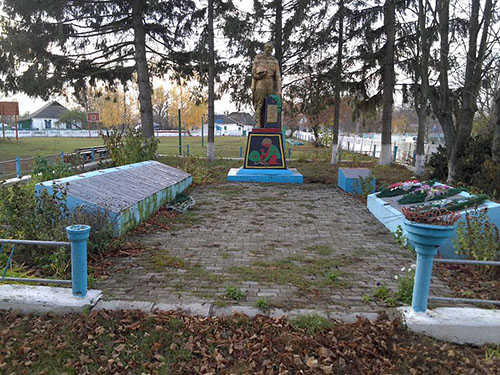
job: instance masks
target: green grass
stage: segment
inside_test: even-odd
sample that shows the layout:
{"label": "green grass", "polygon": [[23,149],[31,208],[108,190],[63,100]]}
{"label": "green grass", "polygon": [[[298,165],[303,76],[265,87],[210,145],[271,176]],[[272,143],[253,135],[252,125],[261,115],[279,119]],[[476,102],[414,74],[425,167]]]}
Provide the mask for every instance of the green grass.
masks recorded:
{"label": "green grass", "polygon": [[[257,261],[249,266],[233,266],[228,270],[241,281],[253,281],[263,283],[274,283],[282,285],[288,284],[305,289],[319,287],[326,287],[331,286],[335,283],[335,287],[343,286],[347,284],[339,280],[341,272],[334,268],[350,264],[352,259],[345,257],[334,257],[327,259],[317,259],[307,258],[303,256],[292,256],[290,257],[276,261]],[[336,280],[332,280],[333,275]]]}
{"label": "green grass", "polygon": [[313,334],[322,332],[332,328],[333,326],[333,322],[326,318],[316,315],[299,315],[291,321],[292,326],[296,329],[304,330],[307,334],[311,335]]}
{"label": "green grass", "polygon": [[73,138],[51,137],[35,137],[31,138],[19,138],[19,140],[11,139],[6,140],[0,139],[0,160],[13,160],[15,156],[19,156],[22,158],[32,157],[40,154],[47,155],[57,155],[61,153],[61,151],[68,152],[73,152],[75,149],[80,148],[103,145],[103,142],[101,138]]}

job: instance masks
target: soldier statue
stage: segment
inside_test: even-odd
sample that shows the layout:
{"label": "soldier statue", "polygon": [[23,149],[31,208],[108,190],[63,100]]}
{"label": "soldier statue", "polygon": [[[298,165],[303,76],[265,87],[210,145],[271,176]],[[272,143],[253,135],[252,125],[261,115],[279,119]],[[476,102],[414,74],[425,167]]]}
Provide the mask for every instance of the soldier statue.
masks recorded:
{"label": "soldier statue", "polygon": [[255,58],[253,63],[251,88],[253,97],[253,104],[255,112],[256,128],[260,128],[264,126],[264,120],[263,122],[265,103],[265,99],[272,94],[281,96],[281,77],[278,60],[271,55],[273,48],[272,43],[266,43],[264,47],[264,53],[258,54]]}

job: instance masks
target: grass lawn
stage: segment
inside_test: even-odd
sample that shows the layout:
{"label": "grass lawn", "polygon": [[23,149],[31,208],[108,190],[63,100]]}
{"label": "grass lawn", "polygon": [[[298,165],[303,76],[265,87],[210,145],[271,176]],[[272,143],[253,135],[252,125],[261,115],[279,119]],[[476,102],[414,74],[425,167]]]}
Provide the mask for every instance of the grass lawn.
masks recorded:
{"label": "grass lawn", "polygon": [[500,364],[498,348],[492,347],[478,348],[445,343],[410,333],[397,323],[384,318],[374,322],[362,320],[352,324],[339,323],[316,316],[300,316],[291,321],[284,319],[277,320],[261,316],[252,319],[242,316],[222,318],[206,318],[185,316],[178,313],[157,313],[149,316],[139,312],[119,312],[101,311],[88,314],[59,316],[48,315],[36,316],[25,316],[8,313],[0,313],[0,372],[7,375],[30,374],[48,375],[75,374],[190,374],[348,374],[352,375],[409,374],[496,374]]}
{"label": "grass lawn", "polygon": [[19,138],[19,140],[11,139],[6,140],[0,139],[0,160],[13,160],[17,155],[23,158],[32,157],[40,154],[47,155],[55,155],[60,154],[60,151],[71,152],[78,148],[88,147],[102,145],[103,143],[101,138],[85,138],[41,137],[33,137],[29,138]]}

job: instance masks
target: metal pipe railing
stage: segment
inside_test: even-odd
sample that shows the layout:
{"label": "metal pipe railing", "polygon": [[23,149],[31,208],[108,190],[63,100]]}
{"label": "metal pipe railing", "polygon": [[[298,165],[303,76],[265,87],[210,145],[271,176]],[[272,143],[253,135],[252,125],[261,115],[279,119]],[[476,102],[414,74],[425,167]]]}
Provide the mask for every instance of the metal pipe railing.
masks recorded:
{"label": "metal pipe railing", "polygon": [[[2,276],[0,280],[1,281],[36,283],[71,284],[74,297],[84,298],[87,293],[87,242],[90,232],[90,226],[84,225],[74,225],[66,227],[66,230],[69,242],[57,241],[22,240],[12,239],[0,239],[0,255],[6,244],[13,244],[12,249],[10,253]],[[31,245],[42,246],[67,247],[71,247],[71,280],[63,280],[32,278],[26,278],[6,277],[7,271],[12,259],[15,249],[15,245]]]}

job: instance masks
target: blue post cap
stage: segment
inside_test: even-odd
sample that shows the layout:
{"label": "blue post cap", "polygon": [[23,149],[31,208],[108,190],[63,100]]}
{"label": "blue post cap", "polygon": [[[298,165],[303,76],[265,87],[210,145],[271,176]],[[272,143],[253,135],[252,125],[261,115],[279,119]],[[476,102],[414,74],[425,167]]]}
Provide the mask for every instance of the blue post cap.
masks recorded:
{"label": "blue post cap", "polygon": [[66,227],[66,233],[67,231],[68,239],[71,241],[84,241],[88,239],[89,237],[91,227],[87,225],[72,225]]}

